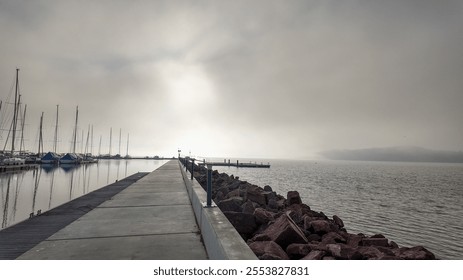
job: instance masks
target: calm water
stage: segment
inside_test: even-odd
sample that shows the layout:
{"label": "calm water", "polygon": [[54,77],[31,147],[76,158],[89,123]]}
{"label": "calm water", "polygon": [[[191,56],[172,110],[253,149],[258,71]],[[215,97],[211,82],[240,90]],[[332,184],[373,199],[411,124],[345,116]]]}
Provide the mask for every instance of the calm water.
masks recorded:
{"label": "calm water", "polygon": [[37,213],[38,209],[44,212],[69,201],[138,172],[150,172],[156,169],[168,161],[156,160],[101,160],[95,164],[82,165],[63,167],[46,167],[42,166],[35,170],[13,173],[0,173],[0,216],[2,219],[1,229],[5,228],[28,218],[31,213]]}
{"label": "calm water", "polygon": [[442,259],[463,259],[463,164],[417,163],[324,161],[272,161],[271,169],[239,169],[232,167],[215,167],[221,172],[232,174],[259,186],[270,185],[278,193],[284,195],[291,190],[298,190],[303,201],[316,211],[323,211],[328,217],[336,214],[342,218],[349,232],[370,234],[381,233],[403,246],[423,245]]}

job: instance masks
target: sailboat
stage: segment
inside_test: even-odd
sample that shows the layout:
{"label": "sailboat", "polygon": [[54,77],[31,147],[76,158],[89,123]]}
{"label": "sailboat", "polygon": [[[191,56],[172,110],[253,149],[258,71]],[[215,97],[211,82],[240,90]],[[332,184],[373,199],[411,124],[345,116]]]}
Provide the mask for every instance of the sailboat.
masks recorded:
{"label": "sailboat", "polygon": [[58,131],[58,123],[59,109],[59,105],[56,105],[57,109],[56,110],[56,117],[55,130],[54,139],[53,152],[49,152],[44,155],[41,159],[41,163],[44,164],[51,164],[55,165],[59,164],[60,156],[57,152]]}
{"label": "sailboat", "polygon": [[74,126],[73,140],[72,145],[73,143],[72,152],[70,153],[68,153],[61,157],[59,161],[60,164],[78,164],[82,161],[82,157],[77,154],[76,153],[76,143],[77,133],[78,113],[78,107],[77,105],[76,111],[75,128]]}
{"label": "sailboat", "polygon": [[19,118],[19,106],[20,102],[19,85],[19,69],[16,69],[15,92],[14,112],[13,119],[11,125],[12,140],[11,141],[11,151],[9,155],[5,158],[3,159],[2,164],[5,165],[24,165],[26,161],[22,158],[15,156],[15,142],[18,118]]}

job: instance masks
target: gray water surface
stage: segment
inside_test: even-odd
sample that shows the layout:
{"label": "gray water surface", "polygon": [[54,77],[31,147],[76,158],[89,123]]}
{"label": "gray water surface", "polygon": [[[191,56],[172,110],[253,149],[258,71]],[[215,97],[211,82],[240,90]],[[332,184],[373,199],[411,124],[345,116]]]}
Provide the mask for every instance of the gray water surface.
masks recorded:
{"label": "gray water surface", "polygon": [[101,160],[97,163],[81,165],[68,165],[54,166],[40,165],[38,169],[11,173],[0,173],[0,216],[2,219],[1,230],[29,218],[31,213],[37,214],[38,211],[44,212],[55,207],[119,180],[138,172],[150,172],[158,168],[168,161],[164,160],[137,160],[133,159],[129,160],[121,159],[123,160]]}
{"label": "gray water surface", "polygon": [[271,169],[240,169],[232,167],[214,167],[220,171],[237,176],[241,179],[260,186],[270,185],[277,193],[285,196],[289,190],[298,190],[303,202],[316,211],[322,211],[328,216],[337,215],[342,218],[349,233],[381,234],[403,246],[423,245],[442,259],[463,259],[463,188],[463,164],[383,162],[325,161],[271,161]]}

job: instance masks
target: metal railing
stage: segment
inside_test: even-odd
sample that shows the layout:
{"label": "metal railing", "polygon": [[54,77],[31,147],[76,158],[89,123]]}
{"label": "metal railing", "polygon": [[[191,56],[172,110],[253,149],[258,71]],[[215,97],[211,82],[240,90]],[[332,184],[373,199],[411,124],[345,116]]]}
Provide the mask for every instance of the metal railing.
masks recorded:
{"label": "metal railing", "polygon": [[[213,164],[207,163],[206,164],[204,159],[204,163],[207,167],[207,184],[206,191],[207,195],[206,204],[204,207],[208,208],[213,207],[212,202],[212,172]],[[195,164],[195,160],[197,159],[187,157],[183,158],[179,157],[180,162],[185,166],[185,171],[189,171],[187,166],[191,166],[190,172],[191,174],[191,178],[189,179],[193,180],[194,178]]]}

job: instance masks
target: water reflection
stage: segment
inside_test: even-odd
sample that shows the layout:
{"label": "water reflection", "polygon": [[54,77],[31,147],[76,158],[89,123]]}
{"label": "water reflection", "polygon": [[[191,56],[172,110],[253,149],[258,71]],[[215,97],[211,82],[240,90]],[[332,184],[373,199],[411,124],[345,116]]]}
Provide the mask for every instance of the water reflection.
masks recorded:
{"label": "water reflection", "polygon": [[167,161],[155,160],[102,160],[96,164],[78,165],[62,165],[58,166],[48,165],[42,165],[37,169],[14,173],[0,173],[0,214],[2,218],[2,222],[1,229],[8,227],[39,213],[41,213],[95,190],[138,172],[151,172],[159,167]]}

